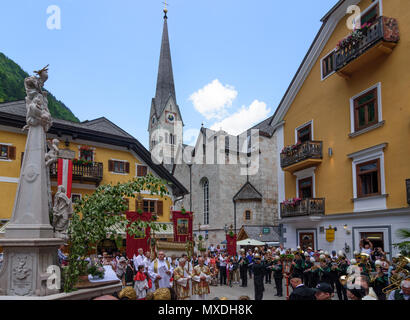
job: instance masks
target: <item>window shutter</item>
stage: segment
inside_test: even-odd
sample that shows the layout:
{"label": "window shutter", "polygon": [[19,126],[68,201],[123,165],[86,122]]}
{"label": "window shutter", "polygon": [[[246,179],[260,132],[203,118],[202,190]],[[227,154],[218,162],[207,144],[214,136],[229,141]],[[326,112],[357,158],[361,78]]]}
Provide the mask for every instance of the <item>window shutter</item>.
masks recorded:
{"label": "window shutter", "polygon": [[9,146],[8,149],[8,158],[12,160],[15,160],[16,158],[16,147],[12,146]]}
{"label": "window shutter", "polygon": [[141,166],[137,165],[137,176],[140,177],[141,175]]}
{"label": "window shutter", "polygon": [[157,201],[157,215],[159,216],[163,216],[163,201]]}
{"label": "window shutter", "polygon": [[142,176],[146,176],[147,174],[147,166],[142,166]]}
{"label": "window shutter", "polygon": [[129,173],[130,171],[130,164],[131,163],[127,162],[125,164],[125,173]]}
{"label": "window shutter", "polygon": [[108,162],[108,169],[110,172],[114,171],[114,161],[110,160]]}

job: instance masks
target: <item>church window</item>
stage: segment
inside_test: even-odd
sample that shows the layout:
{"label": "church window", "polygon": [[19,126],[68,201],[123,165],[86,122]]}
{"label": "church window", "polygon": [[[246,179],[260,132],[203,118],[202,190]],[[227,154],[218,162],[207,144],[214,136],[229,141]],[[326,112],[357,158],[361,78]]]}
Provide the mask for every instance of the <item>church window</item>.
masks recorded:
{"label": "church window", "polygon": [[251,220],[252,216],[251,212],[250,210],[246,210],[244,216],[244,220],[248,220],[247,221]]}
{"label": "church window", "polygon": [[202,185],[203,189],[204,205],[203,209],[204,219],[204,223],[205,225],[209,224],[209,181],[206,179],[205,178]]}

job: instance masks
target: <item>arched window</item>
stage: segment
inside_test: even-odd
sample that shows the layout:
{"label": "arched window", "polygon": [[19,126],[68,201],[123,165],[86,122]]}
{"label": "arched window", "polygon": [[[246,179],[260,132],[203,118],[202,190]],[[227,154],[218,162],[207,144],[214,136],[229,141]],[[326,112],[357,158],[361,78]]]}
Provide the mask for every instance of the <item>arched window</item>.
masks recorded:
{"label": "arched window", "polygon": [[203,198],[204,202],[203,209],[204,220],[204,224],[207,225],[209,224],[209,183],[208,179],[205,178],[202,183],[203,193]]}

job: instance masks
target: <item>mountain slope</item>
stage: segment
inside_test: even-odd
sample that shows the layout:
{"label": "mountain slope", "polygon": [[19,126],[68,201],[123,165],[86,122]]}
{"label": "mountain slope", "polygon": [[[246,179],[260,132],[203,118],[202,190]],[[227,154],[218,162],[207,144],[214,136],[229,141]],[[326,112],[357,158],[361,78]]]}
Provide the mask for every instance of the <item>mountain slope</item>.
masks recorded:
{"label": "mountain slope", "polygon": [[[20,66],[0,52],[0,103],[20,100],[24,100],[26,95],[24,87],[24,79],[29,76]],[[65,106],[62,102],[56,99],[51,93],[46,90],[48,93],[48,107],[52,116],[56,118],[77,122],[80,120],[73,114],[69,108]]]}

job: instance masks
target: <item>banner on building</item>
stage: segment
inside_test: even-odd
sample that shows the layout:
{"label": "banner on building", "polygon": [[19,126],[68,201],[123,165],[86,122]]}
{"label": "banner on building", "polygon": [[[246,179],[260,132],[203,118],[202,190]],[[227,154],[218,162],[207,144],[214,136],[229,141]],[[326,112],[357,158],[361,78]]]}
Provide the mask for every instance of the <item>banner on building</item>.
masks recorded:
{"label": "banner on building", "polygon": [[226,236],[227,245],[227,249],[228,255],[232,256],[236,255],[237,239],[237,235],[235,234],[232,236],[228,233]]}
{"label": "banner on building", "polygon": [[184,242],[193,240],[192,239],[193,229],[193,216],[192,212],[185,211],[184,213],[180,211],[172,211],[172,216],[174,231],[174,242],[184,243]]}
{"label": "banner on building", "polygon": [[[150,249],[148,241],[150,237],[150,231],[151,231],[149,227],[142,229],[140,234],[136,236],[130,236],[127,231],[126,242],[126,255],[130,260],[134,255],[138,255],[138,248],[142,248],[145,254],[146,251],[150,251]],[[150,221],[152,218],[152,213],[148,212],[139,213],[127,211],[126,215],[127,219],[131,223],[135,221]]]}
{"label": "banner on building", "polygon": [[72,160],[65,159],[59,158],[58,161],[58,186],[62,185],[65,189],[67,197],[71,199],[72,181]]}

